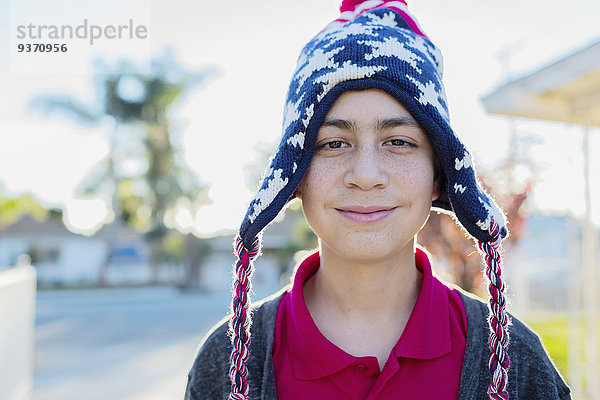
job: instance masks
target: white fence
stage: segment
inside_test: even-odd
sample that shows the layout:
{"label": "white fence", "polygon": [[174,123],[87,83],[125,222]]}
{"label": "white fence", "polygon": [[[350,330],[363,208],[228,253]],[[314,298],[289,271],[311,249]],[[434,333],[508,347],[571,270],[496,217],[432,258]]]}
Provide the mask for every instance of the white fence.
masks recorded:
{"label": "white fence", "polygon": [[34,339],[36,284],[36,270],[28,264],[8,269],[0,269],[0,399],[7,400],[24,400],[31,399],[34,367]]}

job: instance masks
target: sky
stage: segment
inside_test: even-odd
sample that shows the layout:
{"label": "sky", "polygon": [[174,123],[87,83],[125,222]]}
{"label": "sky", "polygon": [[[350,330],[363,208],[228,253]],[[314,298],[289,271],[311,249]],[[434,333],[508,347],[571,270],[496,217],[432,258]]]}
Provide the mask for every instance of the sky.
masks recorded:
{"label": "sky", "polygon": [[[113,128],[109,120],[95,126],[84,126],[61,114],[46,115],[30,106],[33,98],[45,94],[69,94],[90,105],[97,99],[94,83],[102,76],[92,67],[94,59],[101,58],[111,66],[124,56],[143,68],[150,68],[149,60],[167,54],[189,71],[216,70],[206,83],[192,90],[172,109],[171,119],[174,131],[181,137],[184,160],[210,188],[211,203],[200,210],[194,221],[194,232],[205,235],[224,229],[237,228],[256,189],[249,185],[250,177],[263,171],[266,159],[279,141],[285,92],[302,46],[337,14],[337,1],[323,0],[184,1],[110,0],[101,2],[22,0],[0,0],[0,47],[6,56],[0,58],[0,182],[9,194],[33,193],[45,206],[66,208],[66,222],[72,230],[89,234],[110,217],[109,199],[86,199],[76,196],[75,187],[108,152],[108,136]],[[530,0],[495,2],[484,0],[408,0],[409,7],[433,42],[441,49],[444,56],[445,80],[452,126],[470,150],[480,170],[491,170],[507,155],[511,126],[506,118],[487,115],[479,99],[510,76],[520,76],[600,39],[600,29],[596,16],[600,14],[600,2],[589,0]],[[518,119],[513,122],[520,138],[532,144],[525,153],[535,166],[539,180],[532,195],[532,207],[543,212],[582,214],[584,205],[581,145],[582,130],[577,127]],[[146,26],[147,38],[135,40],[124,36],[118,40],[99,39],[91,46],[86,40],[72,41],[66,54],[17,54],[16,26],[20,24],[82,24],[84,20],[100,26],[134,23]],[[600,200],[600,153],[600,131],[591,131],[592,163],[592,205]],[[179,220],[181,227],[193,223],[181,213]],[[600,224],[600,206],[592,209],[595,221]],[[501,53],[511,54],[502,61]]]}

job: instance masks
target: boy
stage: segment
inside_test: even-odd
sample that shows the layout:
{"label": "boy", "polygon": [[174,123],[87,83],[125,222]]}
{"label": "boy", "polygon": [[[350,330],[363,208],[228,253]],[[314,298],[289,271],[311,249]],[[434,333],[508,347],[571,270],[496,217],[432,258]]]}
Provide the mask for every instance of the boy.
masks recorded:
{"label": "boy", "polygon": [[[477,183],[469,154],[450,127],[441,77],[442,58],[401,1],[345,1],[341,5],[341,16],[310,41],[303,50],[290,85],[284,116],[283,138],[243,222],[236,243],[237,262],[230,323],[217,325],[204,341],[189,376],[186,399],[271,399],[478,399],[485,398],[570,399],[569,390],[548,357],[537,336],[517,320],[512,320],[510,347],[499,251],[500,242],[508,233],[503,213]],[[319,248],[297,266],[292,285],[255,306],[252,325],[248,308],[252,261],[260,251],[259,234],[291,198],[300,197],[307,220],[319,239]],[[489,324],[485,305],[462,291],[445,286],[433,275],[427,254],[415,246],[415,237],[426,221],[432,206],[454,214],[458,223],[478,242],[490,281]]]}

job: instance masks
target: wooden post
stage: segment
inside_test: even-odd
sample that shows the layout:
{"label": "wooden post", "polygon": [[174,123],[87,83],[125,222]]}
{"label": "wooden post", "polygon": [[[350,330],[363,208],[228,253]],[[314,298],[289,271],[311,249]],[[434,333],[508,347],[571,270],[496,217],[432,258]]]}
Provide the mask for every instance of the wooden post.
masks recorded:
{"label": "wooden post", "polygon": [[592,224],[591,213],[590,174],[589,128],[585,125],[583,133],[584,173],[585,197],[585,215],[584,220],[583,243],[584,291],[584,303],[586,323],[586,335],[585,346],[587,381],[587,395],[590,400],[596,400],[600,399],[599,387],[598,362],[598,347],[597,276],[595,266],[595,236]]}

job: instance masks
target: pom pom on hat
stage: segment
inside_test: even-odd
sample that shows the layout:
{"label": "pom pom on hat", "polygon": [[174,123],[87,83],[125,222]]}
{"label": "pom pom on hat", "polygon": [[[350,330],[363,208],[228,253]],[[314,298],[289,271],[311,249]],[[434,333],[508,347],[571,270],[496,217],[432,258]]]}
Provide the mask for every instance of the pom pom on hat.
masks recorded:
{"label": "pom pom on hat", "polygon": [[[336,21],[345,19],[348,21],[355,19],[358,14],[372,9],[385,7],[386,8],[398,12],[408,24],[414,33],[427,38],[415,17],[413,17],[408,10],[406,1],[372,0],[363,1],[359,0],[343,0],[340,6],[340,10],[341,16]],[[347,18],[351,16],[353,18]]]}

